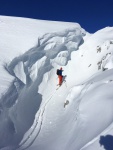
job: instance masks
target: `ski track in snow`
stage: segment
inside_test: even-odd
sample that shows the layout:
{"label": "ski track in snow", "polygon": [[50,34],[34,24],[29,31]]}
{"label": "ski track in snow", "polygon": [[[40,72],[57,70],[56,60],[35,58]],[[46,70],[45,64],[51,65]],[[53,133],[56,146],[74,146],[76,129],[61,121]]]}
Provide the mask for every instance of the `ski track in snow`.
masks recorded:
{"label": "ski track in snow", "polygon": [[[27,137],[28,138],[24,139],[25,140],[20,143],[18,148],[16,149],[19,150],[24,150],[30,147],[33,143],[40,133],[43,121],[44,114],[47,104],[51,101],[52,97],[56,94],[58,89],[62,87],[63,86],[60,87],[53,92],[52,91],[53,95],[52,93],[51,96],[50,95],[48,99],[45,103],[45,104],[42,105],[38,113],[39,113],[39,114],[36,120],[35,121],[35,125],[33,125],[34,127],[30,133]],[[35,135],[33,139],[31,139],[34,132],[35,134]],[[26,144],[27,143],[28,141],[28,145],[25,145],[25,147],[23,147],[25,143]],[[39,122],[40,120],[40,124]]]}
{"label": "ski track in snow", "polygon": [[[39,115],[36,120],[35,123],[36,121],[35,125],[33,125],[34,127],[31,132],[28,136],[23,142],[22,140],[22,144],[21,142],[17,150],[24,150],[31,146],[39,134],[40,133],[43,121],[44,111],[45,113],[46,106],[50,101],[54,95],[57,91],[56,89],[54,93],[53,91],[53,93],[50,97],[45,104],[44,103],[42,107],[41,105],[41,109],[39,111]],[[77,116],[76,114],[76,119],[75,119],[76,121],[79,116],[79,106],[82,100],[82,98],[86,93],[88,89],[92,83],[87,83],[81,91],[79,95],[79,102],[77,106],[76,112]],[[31,138],[34,132],[35,132],[35,136],[31,141]],[[23,149],[24,143],[26,146],[24,147]],[[28,141],[28,145],[26,145],[26,144]],[[39,122],[40,119],[40,124]]]}
{"label": "ski track in snow", "polygon": [[[46,106],[50,101],[54,95],[57,91],[56,89],[55,91],[50,97],[45,104],[42,104],[45,106],[42,106],[40,111],[39,112],[39,116],[36,120],[36,122],[33,129],[27,138],[19,145],[19,149],[16,150],[24,150],[30,147],[33,143],[39,134],[40,133],[43,121],[43,118]],[[76,122],[79,116],[79,107],[83,97],[87,92],[88,89],[92,83],[88,82],[90,83],[87,83],[81,91],[79,95],[79,99],[78,97],[79,101],[76,109],[76,120],[75,118]],[[32,140],[30,139],[34,132],[35,132],[35,136]],[[21,147],[25,146],[23,145],[27,143],[28,141],[28,145],[23,148],[21,148]],[[39,120],[41,120],[40,123],[39,125]]]}
{"label": "ski track in snow", "polygon": [[[45,102],[46,103],[42,105],[40,110],[39,111],[39,115],[36,120],[35,122],[36,122],[33,129],[27,138],[23,141],[22,140],[22,144],[21,142],[18,148],[16,149],[18,150],[24,150],[30,147],[38,136],[41,130],[42,125],[43,121],[44,114],[46,107],[46,106],[50,101],[55,94],[56,92],[57,94],[57,90],[55,90],[48,100]],[[33,139],[32,140],[30,139],[34,132],[35,132],[35,135]],[[23,148],[24,144],[26,144],[28,141],[28,145]],[[40,119],[40,123],[39,125],[39,121]],[[60,86],[59,88],[61,88]]]}
{"label": "ski track in snow", "polygon": [[[31,132],[24,141],[23,140],[21,144],[20,142],[19,148],[18,146],[17,150],[24,150],[30,147],[38,136],[41,130],[42,125],[43,121],[44,114],[46,107],[46,106],[50,101],[55,94],[59,88],[62,88],[62,86],[57,89],[55,91],[45,103],[45,105],[44,103],[42,107],[41,105],[41,109],[39,111],[39,115],[36,120],[35,123],[35,125],[33,125],[34,127]],[[80,103],[76,106],[78,106],[77,113],[78,115],[79,110],[79,106],[81,101],[78,102]],[[80,96],[85,94],[87,90],[87,88],[83,94],[82,95],[82,91],[81,90]],[[33,139],[31,139],[34,132],[35,134],[35,135]],[[77,121],[78,116],[77,114],[76,119]],[[28,145],[26,145],[27,141],[28,143]],[[83,91],[85,88],[84,86],[84,88]],[[81,99],[83,98],[78,98]],[[39,122],[40,119],[40,124]],[[24,145],[25,144],[25,147]]]}
{"label": "ski track in snow", "polygon": [[[52,97],[56,94],[54,93],[57,93],[57,90],[63,86],[60,87],[56,90],[52,93],[54,94],[51,94],[51,97],[50,95],[48,99],[45,103],[45,104],[42,105],[38,113],[39,113],[39,114],[36,120],[35,121],[35,125],[33,125],[34,127],[30,133],[27,137],[26,139],[23,139],[25,140],[20,143],[18,148],[16,149],[19,150],[24,150],[30,147],[38,136],[41,130],[42,125],[43,121],[44,114],[47,104],[51,101]],[[35,135],[33,139],[31,139],[34,132],[35,134]],[[23,147],[25,143],[26,144],[27,143],[28,141],[28,145],[25,145],[25,147]],[[40,124],[39,122],[40,120]]]}
{"label": "ski track in snow", "polygon": [[[19,146],[17,149],[18,150],[24,150],[31,146],[39,134],[40,133],[43,121],[43,118],[46,106],[50,101],[51,100],[53,96],[57,91],[55,89],[55,91],[50,97],[47,101],[47,103],[46,101],[44,105],[43,103],[43,107],[42,105],[39,111],[39,115],[36,120],[35,122],[36,122],[33,129],[27,138],[23,141],[22,140],[22,144],[21,142]],[[36,135],[35,136],[32,140],[30,139],[34,132],[35,132]],[[28,141],[30,143],[26,146],[24,147],[26,148],[22,148],[20,147],[24,146],[24,143],[25,145]],[[40,119],[40,123],[39,125],[39,121]],[[40,129],[37,129],[38,128]]]}

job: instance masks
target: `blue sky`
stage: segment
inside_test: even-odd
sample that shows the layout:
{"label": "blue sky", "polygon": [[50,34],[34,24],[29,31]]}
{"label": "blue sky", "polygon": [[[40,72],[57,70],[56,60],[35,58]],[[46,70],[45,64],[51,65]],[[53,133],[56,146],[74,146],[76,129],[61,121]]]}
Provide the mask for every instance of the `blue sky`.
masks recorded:
{"label": "blue sky", "polygon": [[108,1],[102,0],[104,1],[98,0],[0,0],[0,15],[13,16],[24,17],[37,19],[48,20],[58,21],[75,22],[79,23],[85,30],[91,33],[93,33],[100,29],[101,29],[107,26],[113,26],[113,0],[106,0]]}

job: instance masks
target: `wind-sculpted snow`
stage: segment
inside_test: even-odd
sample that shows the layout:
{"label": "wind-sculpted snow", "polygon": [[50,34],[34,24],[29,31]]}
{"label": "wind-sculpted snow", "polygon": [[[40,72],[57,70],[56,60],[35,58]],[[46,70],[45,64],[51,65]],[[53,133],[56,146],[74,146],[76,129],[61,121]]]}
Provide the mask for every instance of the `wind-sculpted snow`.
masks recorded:
{"label": "wind-sculpted snow", "polygon": [[[28,51],[22,55],[19,56],[14,59],[6,66],[5,67],[8,72],[14,77],[14,80],[12,84],[9,88],[8,92],[4,94],[1,99],[1,106],[2,104],[1,111],[1,121],[2,123],[3,116],[6,110],[5,109],[9,108],[9,109],[6,113],[5,119],[6,117],[7,121],[7,122],[3,123],[4,127],[0,127],[4,129],[6,128],[7,132],[8,133],[4,136],[5,140],[0,138],[1,139],[0,146],[1,148],[7,146],[12,146],[11,149],[15,149],[15,146],[19,143],[26,131],[30,128],[34,121],[35,124],[27,138],[24,139],[22,143],[19,147],[27,147],[32,144],[34,140],[39,133],[41,129],[42,124],[42,120],[46,105],[46,103],[50,102],[46,99],[45,102],[44,107],[40,106],[42,102],[43,98],[42,97],[43,93],[39,93],[39,87],[42,82],[44,78],[44,75],[49,74],[52,68],[53,68],[53,64],[65,66],[70,58],[71,52],[78,49],[78,46],[83,42],[82,33],[80,29],[76,28],[72,29],[70,29],[66,30],[61,33],[56,33],[46,34],[38,39],[38,43],[37,46],[32,48]],[[13,130],[8,129],[7,127],[10,123],[10,119],[12,123],[11,127]],[[35,115],[38,111],[39,109],[39,117],[35,119]],[[73,42],[73,47],[71,42]],[[29,142],[29,138],[30,140],[32,142]],[[47,83],[44,85],[47,87],[46,85]],[[9,137],[8,139],[7,134]]]}
{"label": "wind-sculpted snow", "polygon": [[[61,23],[62,28],[56,26],[57,29],[48,33],[44,29],[36,28],[47,34],[40,36],[36,32],[38,40],[34,47],[29,46],[29,50],[22,54],[18,55],[18,53],[14,59],[15,54],[7,61],[3,58],[0,60],[4,59],[4,63],[2,62],[1,70],[4,69],[4,73],[0,77],[4,76],[1,83],[1,88],[5,85],[7,74],[9,79],[8,89],[3,87],[6,90],[2,93],[0,101],[0,150],[25,150],[23,149],[32,150],[82,150],[103,150],[103,147],[100,147],[100,144],[105,144],[102,140],[103,135],[106,139],[108,133],[113,135],[113,99],[112,101],[113,93],[113,31],[113,27],[108,27],[97,32],[91,35],[88,33],[77,24],[71,26],[63,27],[65,24]],[[63,70],[63,83],[61,87],[57,87],[58,81],[56,73],[56,70],[62,66]],[[14,46],[19,48],[19,43]],[[26,35],[31,35],[31,31],[29,27],[30,33]],[[50,30],[50,25],[46,27]],[[21,32],[17,32],[19,36],[22,31]],[[51,29],[56,27],[51,26]],[[59,30],[63,28],[66,30]],[[23,46],[25,46],[24,42]]]}

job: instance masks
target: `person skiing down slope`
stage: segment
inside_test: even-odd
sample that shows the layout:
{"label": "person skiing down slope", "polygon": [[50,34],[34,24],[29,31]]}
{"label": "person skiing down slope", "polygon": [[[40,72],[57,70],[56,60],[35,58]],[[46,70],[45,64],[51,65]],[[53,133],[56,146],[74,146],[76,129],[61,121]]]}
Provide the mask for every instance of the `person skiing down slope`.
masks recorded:
{"label": "person skiing down slope", "polygon": [[59,69],[57,69],[57,73],[59,81],[58,85],[61,86],[63,81],[62,71],[63,73],[62,67]]}

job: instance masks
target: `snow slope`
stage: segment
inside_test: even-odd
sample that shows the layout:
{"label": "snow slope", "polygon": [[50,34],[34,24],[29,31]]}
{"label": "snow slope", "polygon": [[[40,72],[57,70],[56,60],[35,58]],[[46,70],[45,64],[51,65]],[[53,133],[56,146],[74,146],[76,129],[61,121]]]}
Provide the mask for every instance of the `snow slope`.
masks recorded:
{"label": "snow slope", "polygon": [[[7,89],[7,86],[9,86],[14,78],[9,75],[3,68],[5,64],[9,63],[11,60],[27,51],[34,46],[36,46],[38,43],[38,37],[41,36],[46,33],[52,33],[50,32],[60,31],[69,27],[74,27],[75,25],[74,23],[66,23],[66,24],[63,22],[55,22],[39,20],[28,19],[22,18],[10,17],[4,16],[0,16],[0,38],[1,36],[0,45],[0,68],[2,70],[3,74],[0,74],[0,80],[1,86],[0,91],[5,92],[3,91]],[[76,23],[76,26],[79,27],[80,27],[80,25]]]}
{"label": "snow slope", "polygon": [[[113,27],[107,27],[91,35],[83,29],[82,29],[80,25],[76,23],[52,22],[48,21],[34,20],[22,18],[17,18],[0,16],[0,30],[2,41],[0,41],[0,54],[1,52],[0,64],[1,68],[0,83],[1,90],[0,91],[1,96],[0,103],[0,150],[22,150],[26,149],[31,150],[91,150],[95,149],[98,150],[104,150],[101,144],[105,145],[106,142],[101,142],[102,136],[113,135],[113,99],[112,101],[113,93],[112,94],[113,81]],[[64,81],[61,87],[57,89],[57,85],[58,81],[56,73],[56,69],[62,66],[63,70]]]}

